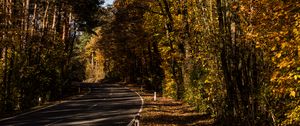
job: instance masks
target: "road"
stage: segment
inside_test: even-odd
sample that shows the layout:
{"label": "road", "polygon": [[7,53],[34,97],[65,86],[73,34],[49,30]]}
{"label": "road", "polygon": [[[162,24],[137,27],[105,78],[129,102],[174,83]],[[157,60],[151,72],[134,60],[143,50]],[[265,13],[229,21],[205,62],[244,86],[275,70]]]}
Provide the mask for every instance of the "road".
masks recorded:
{"label": "road", "polygon": [[90,93],[79,98],[75,99],[53,106],[40,110],[30,113],[5,119],[0,121],[0,126],[41,126],[61,126],[86,125],[91,126],[95,125],[100,126],[127,126],[130,122],[140,110],[142,103],[141,99],[136,93],[129,90],[116,84],[101,84],[101,86],[92,88]]}

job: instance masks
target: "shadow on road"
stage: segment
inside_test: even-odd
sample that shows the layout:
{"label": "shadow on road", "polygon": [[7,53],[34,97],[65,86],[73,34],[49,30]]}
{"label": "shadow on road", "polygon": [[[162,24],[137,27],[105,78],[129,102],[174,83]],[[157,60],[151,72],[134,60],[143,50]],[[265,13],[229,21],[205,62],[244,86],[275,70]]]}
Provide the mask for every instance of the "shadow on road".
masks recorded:
{"label": "shadow on road", "polygon": [[29,126],[36,125],[73,125],[127,125],[134,117],[138,112],[140,108],[141,104],[140,98],[133,92],[127,89],[123,88],[116,84],[105,84],[97,86],[92,86],[91,93],[82,97],[42,110],[26,115],[17,117],[7,120],[0,122],[0,125],[27,125]]}

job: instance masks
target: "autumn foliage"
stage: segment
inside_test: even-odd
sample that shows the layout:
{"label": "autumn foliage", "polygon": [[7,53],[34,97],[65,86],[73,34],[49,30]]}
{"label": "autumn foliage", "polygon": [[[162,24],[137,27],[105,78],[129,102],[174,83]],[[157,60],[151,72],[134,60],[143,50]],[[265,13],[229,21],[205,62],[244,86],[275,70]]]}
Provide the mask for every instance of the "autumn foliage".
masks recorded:
{"label": "autumn foliage", "polygon": [[252,0],[241,0],[237,1],[229,0],[209,0],[205,1],[193,0],[116,0],[113,9],[114,17],[111,22],[102,33],[102,37],[99,41],[99,48],[105,52],[104,56],[110,63],[106,70],[107,76],[114,76],[124,81],[129,82],[144,83],[149,90],[160,92],[165,96],[185,101],[194,106],[197,110],[210,113],[212,117],[216,118],[216,125],[294,125],[300,123],[299,94],[299,46],[299,11],[300,3],[296,1],[264,0],[260,1]]}
{"label": "autumn foliage", "polygon": [[[79,0],[75,2],[55,0],[37,1],[30,1],[2,0],[0,18],[1,33],[0,62],[0,89],[1,111],[11,111],[19,106],[26,108],[37,105],[37,97],[41,96],[47,100],[56,99],[63,94],[59,93],[67,87],[71,80],[82,80],[89,77],[93,82],[100,79],[120,81],[145,85],[148,90],[159,92],[164,96],[184,101],[195,107],[195,110],[207,113],[216,120],[215,125],[299,125],[300,121],[300,25],[300,2],[296,0],[143,0],[115,0],[113,7],[100,8],[101,1],[93,0],[86,2]],[[34,99],[27,104],[28,99]]]}
{"label": "autumn foliage", "polygon": [[78,35],[83,31],[87,32],[91,29],[97,26],[97,14],[101,12],[100,4],[104,1],[92,0],[85,1],[55,0],[0,0],[0,88],[0,110],[1,116],[6,113],[11,113],[15,111],[22,111],[43,103],[48,101],[59,100],[74,93],[70,85],[72,81],[80,81],[84,80],[84,66],[77,56],[79,55],[76,47]]}

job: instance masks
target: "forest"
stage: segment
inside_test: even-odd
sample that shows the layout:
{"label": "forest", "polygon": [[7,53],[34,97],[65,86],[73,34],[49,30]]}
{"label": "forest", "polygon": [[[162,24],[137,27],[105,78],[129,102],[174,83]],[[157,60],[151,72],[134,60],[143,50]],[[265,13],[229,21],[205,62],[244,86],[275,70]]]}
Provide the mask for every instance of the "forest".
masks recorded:
{"label": "forest", "polygon": [[0,0],[0,113],[7,113],[25,110],[39,104],[38,98],[42,98],[43,102],[58,100],[73,94],[71,82],[76,81],[96,82],[100,80],[120,81],[130,83],[143,84],[147,90],[158,92],[164,96],[186,102],[195,107],[196,111],[209,113],[211,117],[215,119],[215,125],[231,125],[244,126],[267,125],[300,125],[300,1],[296,0],[116,0],[112,6],[103,7],[104,0]]}

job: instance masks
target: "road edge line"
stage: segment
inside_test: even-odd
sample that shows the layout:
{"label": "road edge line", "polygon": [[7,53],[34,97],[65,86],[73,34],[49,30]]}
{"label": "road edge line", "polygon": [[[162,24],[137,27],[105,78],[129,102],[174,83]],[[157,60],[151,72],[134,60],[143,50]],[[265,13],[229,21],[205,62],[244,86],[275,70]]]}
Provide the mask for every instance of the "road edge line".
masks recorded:
{"label": "road edge line", "polygon": [[[1,119],[0,118],[0,122],[15,118],[26,115],[39,111],[45,109],[55,106],[61,104],[66,103],[71,101],[69,100],[73,100],[75,98],[70,98],[72,99],[64,101],[57,103],[56,103],[52,105],[46,106],[38,109],[23,113],[18,114],[14,116]],[[90,93],[91,91],[90,89],[88,92],[82,95],[77,95],[80,96],[76,98],[78,98],[82,97]]]}
{"label": "road edge line", "polygon": [[130,122],[127,126],[132,126],[133,122],[134,124],[135,118],[135,117],[141,113],[144,105],[144,100],[140,94],[133,90],[125,86],[125,88],[137,94],[141,100],[142,102],[141,106],[137,114],[136,115]]}

